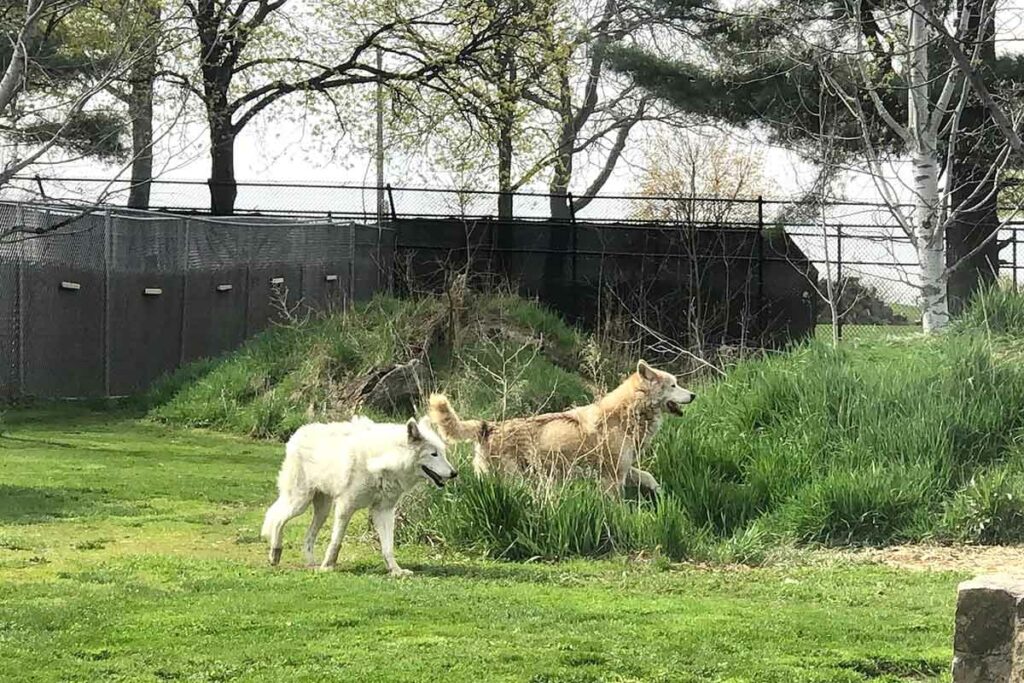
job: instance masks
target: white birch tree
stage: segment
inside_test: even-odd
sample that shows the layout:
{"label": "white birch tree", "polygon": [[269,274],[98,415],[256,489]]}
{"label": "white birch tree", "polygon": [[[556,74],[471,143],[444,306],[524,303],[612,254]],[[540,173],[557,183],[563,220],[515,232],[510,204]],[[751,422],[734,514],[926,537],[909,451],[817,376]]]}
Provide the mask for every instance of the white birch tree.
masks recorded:
{"label": "white birch tree", "polygon": [[[829,69],[820,68],[823,80],[834,90],[859,125],[866,166],[878,191],[915,250],[919,272],[917,278],[923,330],[927,333],[941,332],[950,322],[947,289],[949,275],[965,261],[949,264],[946,257],[946,231],[959,214],[989,200],[993,185],[983,184],[955,208],[950,205],[955,181],[952,171],[960,121],[971,86],[964,66],[940,39],[935,26],[949,25],[951,38],[958,45],[973,45],[975,53],[968,58],[976,60],[982,36],[970,34],[965,12],[939,20],[928,0],[913,0],[888,16],[887,34],[899,48],[891,54],[893,71],[883,75],[874,68],[874,51],[861,29],[849,32],[857,38],[854,49],[829,52],[830,59],[846,60],[846,72],[858,75],[854,82],[843,82]],[[891,83],[883,84],[884,77],[894,77],[904,84],[905,98],[906,124],[901,124],[880,93],[895,91]],[[901,143],[890,155],[883,152],[875,134],[880,121]],[[912,173],[908,203],[904,199],[898,172],[886,162],[909,163]],[[988,173],[996,179],[1008,163],[1012,146],[1008,140],[998,153]],[[856,27],[862,23],[861,3],[853,3],[846,8]],[[1015,211],[1004,220],[1017,216]]]}

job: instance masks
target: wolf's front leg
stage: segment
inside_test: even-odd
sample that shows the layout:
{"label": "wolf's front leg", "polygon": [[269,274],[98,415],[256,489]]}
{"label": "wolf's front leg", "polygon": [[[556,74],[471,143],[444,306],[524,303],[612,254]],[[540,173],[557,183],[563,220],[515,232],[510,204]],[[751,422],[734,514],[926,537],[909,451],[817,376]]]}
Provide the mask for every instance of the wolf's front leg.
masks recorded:
{"label": "wolf's front leg", "polygon": [[394,556],[394,541],[395,509],[392,505],[374,507],[371,511],[372,520],[379,538],[383,558],[390,574],[396,577],[408,576],[413,573],[409,570],[401,568],[397,563]]}
{"label": "wolf's front leg", "polygon": [[660,485],[657,481],[650,473],[635,467],[631,467],[626,476],[625,482],[625,486],[630,487],[638,487],[649,491],[654,495],[661,489]]}

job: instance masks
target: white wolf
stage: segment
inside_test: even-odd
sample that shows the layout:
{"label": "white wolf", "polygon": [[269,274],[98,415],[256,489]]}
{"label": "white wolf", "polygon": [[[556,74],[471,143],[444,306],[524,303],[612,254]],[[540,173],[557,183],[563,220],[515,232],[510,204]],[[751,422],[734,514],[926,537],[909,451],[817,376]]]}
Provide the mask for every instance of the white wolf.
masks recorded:
{"label": "white wolf", "polygon": [[381,551],[389,572],[397,577],[412,574],[395,562],[393,547],[395,509],[401,497],[418,483],[427,480],[439,488],[458,474],[447,459],[444,441],[434,432],[426,418],[401,424],[376,423],[365,417],[357,417],[345,423],[312,423],[299,428],[286,444],[286,454],[278,478],[279,497],[266,513],[261,534],[270,541],[269,561],[274,566],[281,560],[283,528],[287,521],[299,515],[312,503],[313,515],[303,546],[306,564],[315,565],[313,551],[317,535],[330,510],[332,499],[335,503],[335,520],[330,542],[320,568],[325,570],[334,567],[348,522],[355,511],[367,507],[380,540]]}

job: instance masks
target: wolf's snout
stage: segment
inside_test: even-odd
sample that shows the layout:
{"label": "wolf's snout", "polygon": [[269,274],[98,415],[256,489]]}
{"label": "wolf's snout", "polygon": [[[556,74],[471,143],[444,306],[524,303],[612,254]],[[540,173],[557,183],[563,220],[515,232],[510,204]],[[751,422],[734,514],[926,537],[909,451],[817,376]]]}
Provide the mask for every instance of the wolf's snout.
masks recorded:
{"label": "wolf's snout", "polygon": [[452,470],[449,478],[452,480],[456,479],[458,477],[458,473],[456,470]]}
{"label": "wolf's snout", "polygon": [[689,401],[687,402],[692,402],[696,400],[697,396],[695,393],[691,392],[690,394]]}

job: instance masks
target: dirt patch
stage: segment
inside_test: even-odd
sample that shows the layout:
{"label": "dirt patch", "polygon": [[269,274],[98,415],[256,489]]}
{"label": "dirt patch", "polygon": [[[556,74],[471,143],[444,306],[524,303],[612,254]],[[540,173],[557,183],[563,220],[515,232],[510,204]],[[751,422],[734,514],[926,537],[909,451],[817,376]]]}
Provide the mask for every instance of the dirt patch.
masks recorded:
{"label": "dirt patch", "polygon": [[953,571],[973,574],[994,573],[1006,573],[1024,577],[1024,546],[953,546],[896,546],[887,548],[858,551],[853,554],[856,558],[899,568],[924,571]]}

